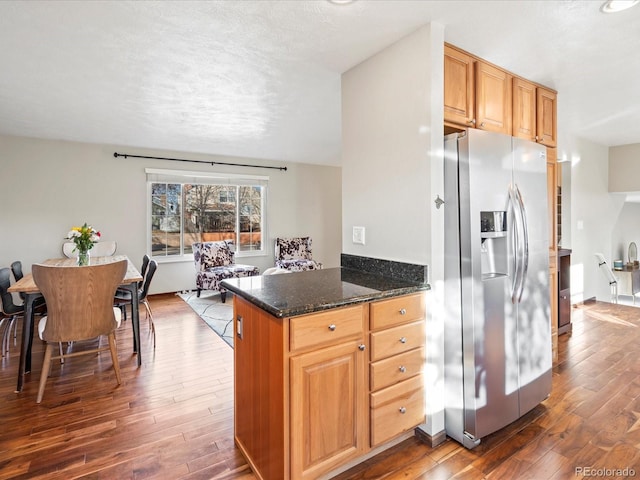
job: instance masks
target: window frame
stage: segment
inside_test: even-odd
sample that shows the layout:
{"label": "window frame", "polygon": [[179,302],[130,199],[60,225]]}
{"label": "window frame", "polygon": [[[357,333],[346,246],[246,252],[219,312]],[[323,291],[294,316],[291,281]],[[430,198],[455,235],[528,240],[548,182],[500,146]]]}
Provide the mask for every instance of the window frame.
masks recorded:
{"label": "window frame", "polygon": [[[236,186],[236,195],[235,234],[239,235],[241,207],[238,203],[240,199],[237,187],[246,186],[262,186],[261,205],[261,226],[262,242],[260,250],[241,251],[234,241],[234,249],[236,258],[249,257],[267,256],[267,226],[268,176],[262,176],[226,173],[145,168],[146,178],[147,205],[146,224],[146,250],[151,258],[160,263],[168,263],[188,261],[193,261],[193,253],[184,253],[184,228],[185,214],[184,210],[186,206],[182,200],[184,196],[182,189],[184,184],[221,185]],[[155,256],[152,251],[152,230],[153,206],[152,183],[166,183],[181,184],[180,241],[180,254]]]}

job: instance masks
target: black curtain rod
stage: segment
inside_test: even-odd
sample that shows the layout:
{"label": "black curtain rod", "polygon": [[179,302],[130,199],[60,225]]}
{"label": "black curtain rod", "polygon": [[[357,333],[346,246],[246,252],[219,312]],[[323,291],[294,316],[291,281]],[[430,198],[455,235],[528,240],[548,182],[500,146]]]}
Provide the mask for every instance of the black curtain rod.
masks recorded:
{"label": "black curtain rod", "polygon": [[201,163],[208,164],[212,166],[217,165],[222,165],[235,166],[257,168],[273,169],[283,171],[287,171],[287,167],[280,167],[257,165],[243,164],[237,163],[223,162],[207,161],[199,160],[183,159],[162,157],[148,156],[136,155],[124,154],[120,154],[114,151],[114,158],[122,157],[127,158],[129,157],[134,158],[150,159],[163,160],[185,162],[197,163]]}

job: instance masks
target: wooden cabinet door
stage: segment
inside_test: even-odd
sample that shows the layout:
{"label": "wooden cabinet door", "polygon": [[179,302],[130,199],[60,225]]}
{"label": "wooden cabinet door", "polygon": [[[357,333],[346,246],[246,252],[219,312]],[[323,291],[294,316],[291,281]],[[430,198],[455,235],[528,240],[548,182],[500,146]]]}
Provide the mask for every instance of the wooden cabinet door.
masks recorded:
{"label": "wooden cabinet door", "polygon": [[539,87],[537,89],[537,129],[536,127],[537,142],[550,147],[557,147],[557,94],[550,90]]}
{"label": "wooden cabinet door", "polygon": [[369,446],[365,443],[368,436],[368,415],[366,371],[366,352],[359,349],[360,342],[349,342],[290,358],[291,442],[291,479],[314,479],[352,458],[364,453]]}
{"label": "wooden cabinet door", "polygon": [[473,58],[445,44],[444,49],[444,121],[464,126],[473,126],[474,114],[474,81]]}
{"label": "wooden cabinet door", "polygon": [[531,141],[536,141],[536,86],[532,83],[520,78],[514,77],[513,82],[513,136],[525,139]]}
{"label": "wooden cabinet door", "polygon": [[476,99],[476,128],[512,135],[512,76],[504,71],[484,62],[476,61],[475,77],[476,87],[475,91]]}

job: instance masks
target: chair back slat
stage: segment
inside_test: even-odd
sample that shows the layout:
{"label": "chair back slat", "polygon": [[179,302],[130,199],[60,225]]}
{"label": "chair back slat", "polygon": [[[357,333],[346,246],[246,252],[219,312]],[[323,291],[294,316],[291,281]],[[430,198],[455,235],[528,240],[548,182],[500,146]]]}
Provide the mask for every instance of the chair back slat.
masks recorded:
{"label": "chair back slat", "polygon": [[73,341],[95,338],[100,335],[106,335],[112,332],[116,325],[113,309],[113,300],[116,289],[122,282],[127,270],[127,259],[105,264],[79,267],[71,266],[54,266],[34,264],[32,270],[34,280],[45,299],[47,306],[47,319],[46,328],[42,336],[43,340],[50,342]]}

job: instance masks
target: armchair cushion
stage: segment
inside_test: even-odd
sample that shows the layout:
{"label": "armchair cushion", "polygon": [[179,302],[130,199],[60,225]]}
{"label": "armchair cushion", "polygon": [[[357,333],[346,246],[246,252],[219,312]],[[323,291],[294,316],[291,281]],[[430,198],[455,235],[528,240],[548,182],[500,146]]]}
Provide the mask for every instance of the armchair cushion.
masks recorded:
{"label": "armchair cushion", "polygon": [[275,263],[276,267],[285,269],[291,271],[301,271],[321,269],[323,264],[312,260],[312,241],[311,237],[294,237],[292,238],[276,238],[275,245],[275,255],[276,259]]}
{"label": "armchair cushion", "polygon": [[293,259],[289,260],[276,260],[276,267],[294,272],[297,271],[315,270],[321,268],[321,264],[313,260],[299,259]]}
{"label": "armchair cushion", "polygon": [[312,259],[312,239],[309,237],[295,237],[293,238],[276,238],[276,260],[308,259]]}
{"label": "armchair cushion", "polygon": [[236,278],[259,275],[259,268],[254,266],[238,264],[234,263],[234,253],[230,247],[230,243],[226,241],[218,242],[202,242],[192,244],[196,274],[196,279],[197,297],[202,290],[216,290],[220,292],[222,301],[225,302],[226,289],[220,285],[221,281],[230,278]]}
{"label": "armchair cushion", "polygon": [[195,243],[192,245],[196,270],[204,271],[210,268],[215,267],[230,265],[234,263],[234,253],[231,249],[230,243],[226,241],[221,241],[217,242],[209,242]]}

